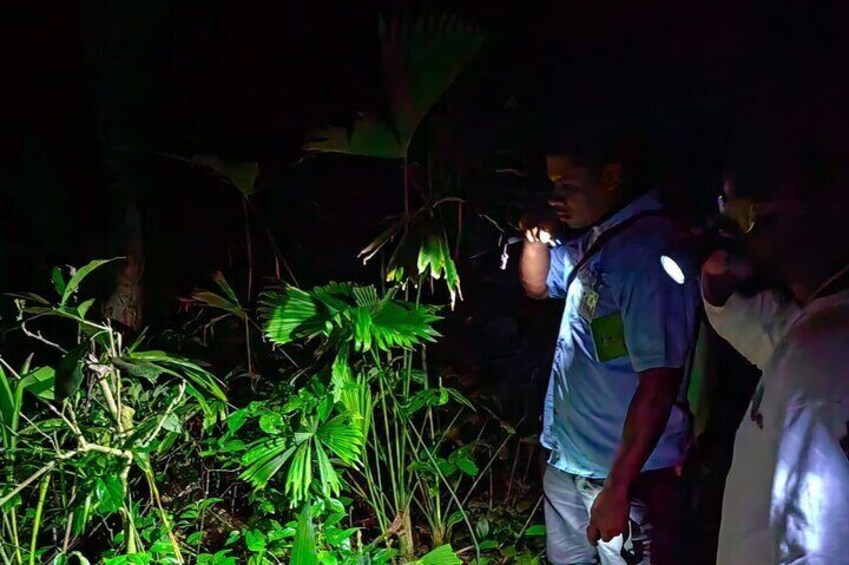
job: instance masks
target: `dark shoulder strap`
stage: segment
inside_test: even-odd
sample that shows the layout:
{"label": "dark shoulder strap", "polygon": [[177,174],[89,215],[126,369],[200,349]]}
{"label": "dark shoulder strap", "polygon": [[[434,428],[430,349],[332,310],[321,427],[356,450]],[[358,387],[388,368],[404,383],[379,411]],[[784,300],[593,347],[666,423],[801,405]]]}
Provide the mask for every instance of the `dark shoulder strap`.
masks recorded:
{"label": "dark shoulder strap", "polygon": [[636,214],[603,232],[587,250],[579,261],[574,267],[567,278],[566,287],[566,294],[582,268],[587,264],[589,260],[599,252],[603,245],[616,235],[645,217],[661,216],[665,215],[663,210],[648,210]]}

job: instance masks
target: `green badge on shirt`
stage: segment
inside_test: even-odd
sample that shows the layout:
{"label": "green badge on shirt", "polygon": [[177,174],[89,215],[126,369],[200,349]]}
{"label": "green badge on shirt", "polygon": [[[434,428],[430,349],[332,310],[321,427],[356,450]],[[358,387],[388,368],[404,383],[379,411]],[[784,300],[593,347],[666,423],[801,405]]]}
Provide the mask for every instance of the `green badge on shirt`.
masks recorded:
{"label": "green badge on shirt", "polygon": [[625,340],[623,320],[619,312],[594,319],[591,323],[591,330],[598,361],[605,362],[624,356],[628,353]]}

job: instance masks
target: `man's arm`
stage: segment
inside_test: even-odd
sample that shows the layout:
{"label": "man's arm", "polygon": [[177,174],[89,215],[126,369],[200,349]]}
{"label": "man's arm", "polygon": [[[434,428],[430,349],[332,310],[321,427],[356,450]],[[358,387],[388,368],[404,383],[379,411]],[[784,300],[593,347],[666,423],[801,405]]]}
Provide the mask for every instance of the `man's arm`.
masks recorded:
{"label": "man's arm", "polygon": [[603,489],[594,502],[587,534],[590,541],[595,544],[600,539],[606,542],[626,531],[630,508],[629,489],[654,449],[664,430],[677,395],[683,374],[683,369],[655,368],[639,373],[639,384],[630,404],[625,423],[622,439]]}
{"label": "man's arm", "polygon": [[550,265],[550,251],[548,245],[538,240],[525,240],[519,266],[521,282],[526,294],[530,297],[536,299],[543,299],[548,296],[547,281]]}
{"label": "man's arm", "polygon": [[800,307],[794,302],[781,299],[775,290],[765,290],[753,296],[744,296],[736,292],[751,274],[751,269],[743,260],[732,261],[726,252],[718,251],[713,254],[702,267],[701,279],[705,313],[712,327],[740,353],[759,368],[763,368],[777,345],[800,314]]}

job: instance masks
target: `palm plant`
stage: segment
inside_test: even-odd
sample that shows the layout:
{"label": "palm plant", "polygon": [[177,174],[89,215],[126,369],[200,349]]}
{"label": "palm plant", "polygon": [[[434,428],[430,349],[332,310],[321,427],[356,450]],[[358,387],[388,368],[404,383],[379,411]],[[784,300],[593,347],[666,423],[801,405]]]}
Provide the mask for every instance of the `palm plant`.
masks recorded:
{"label": "palm plant", "polygon": [[[274,289],[264,294],[261,309],[266,337],[275,344],[312,343],[317,363],[302,373],[311,375],[311,384],[286,403],[285,412],[296,405],[303,415],[312,413],[311,403],[318,407],[319,419],[306,422],[339,422],[333,443],[326,445],[330,434],[319,435],[320,426],[313,433],[287,434],[261,441],[242,459],[246,466],[242,477],[260,487],[288,463],[286,483],[293,505],[304,502],[311,484],[322,495],[338,492],[336,465],[345,476],[347,487],[368,504],[378,523],[383,541],[399,540],[402,555],[412,555],[415,548],[413,510],[425,513],[435,547],[445,543],[446,501],[453,500],[464,516],[452,474],[477,472],[467,453],[445,457],[445,431],[438,426],[436,409],[453,401],[459,404],[459,412],[472,406],[455,390],[440,386],[432,387],[425,372],[414,368],[414,360],[424,357],[424,344],[440,336],[433,326],[439,319],[435,308],[398,299],[396,288],[380,296],[374,287],[345,284],[332,284],[306,291],[291,287]],[[310,453],[307,440],[334,454],[335,462],[314,449],[320,476],[314,480],[304,470],[305,464],[295,459],[298,453]],[[348,424],[343,434],[342,417]]]}
{"label": "palm plant", "polygon": [[[429,275],[434,279],[443,278],[450,292],[452,305],[457,296],[461,297],[459,278],[447,238],[446,221],[439,206],[449,202],[462,204],[458,198],[444,198],[442,193],[448,188],[445,177],[437,175],[428,155],[426,177],[418,191],[423,201],[420,207],[413,211],[411,195],[411,182],[418,188],[410,158],[413,138],[428,115],[468,64],[477,56],[484,44],[485,35],[480,28],[457,17],[442,16],[438,17],[421,17],[413,21],[380,18],[378,27],[381,49],[381,67],[389,115],[370,113],[355,120],[348,128],[326,127],[314,130],[304,148],[309,151],[347,154],[400,160],[403,164],[404,211],[401,217],[360,254],[366,262],[389,241],[399,239],[399,243],[390,260],[386,275],[387,281],[405,284],[409,282],[418,283],[420,275]],[[446,184],[441,191],[433,189],[440,181]]]}

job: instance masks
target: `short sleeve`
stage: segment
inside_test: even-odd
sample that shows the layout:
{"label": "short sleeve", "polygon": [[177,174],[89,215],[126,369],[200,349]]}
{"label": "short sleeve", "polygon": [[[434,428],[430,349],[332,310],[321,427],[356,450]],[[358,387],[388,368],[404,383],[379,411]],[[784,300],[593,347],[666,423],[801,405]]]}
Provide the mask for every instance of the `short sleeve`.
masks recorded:
{"label": "short sleeve", "polygon": [[713,328],[748,360],[762,369],[774,350],[777,343],[783,338],[792,322],[798,317],[800,310],[794,302],[781,300],[776,291],[768,290],[751,297],[745,297],[739,294],[733,294],[723,306],[714,306],[705,300],[704,304],[706,315]]}
{"label": "short sleeve", "polygon": [[694,341],[697,328],[697,312],[699,300],[698,286],[694,273],[688,273],[683,283],[676,282],[664,270],[659,259],[663,249],[658,246],[648,246],[631,252],[622,271],[612,277],[611,286],[622,317],[625,341],[633,368],[637,372],[658,368],[682,368],[686,366]]}
{"label": "short sleeve", "polygon": [[564,299],[567,294],[566,282],[571,268],[567,254],[567,249],[566,245],[560,245],[550,250],[550,259],[549,270],[547,278],[547,292],[549,298]]}

